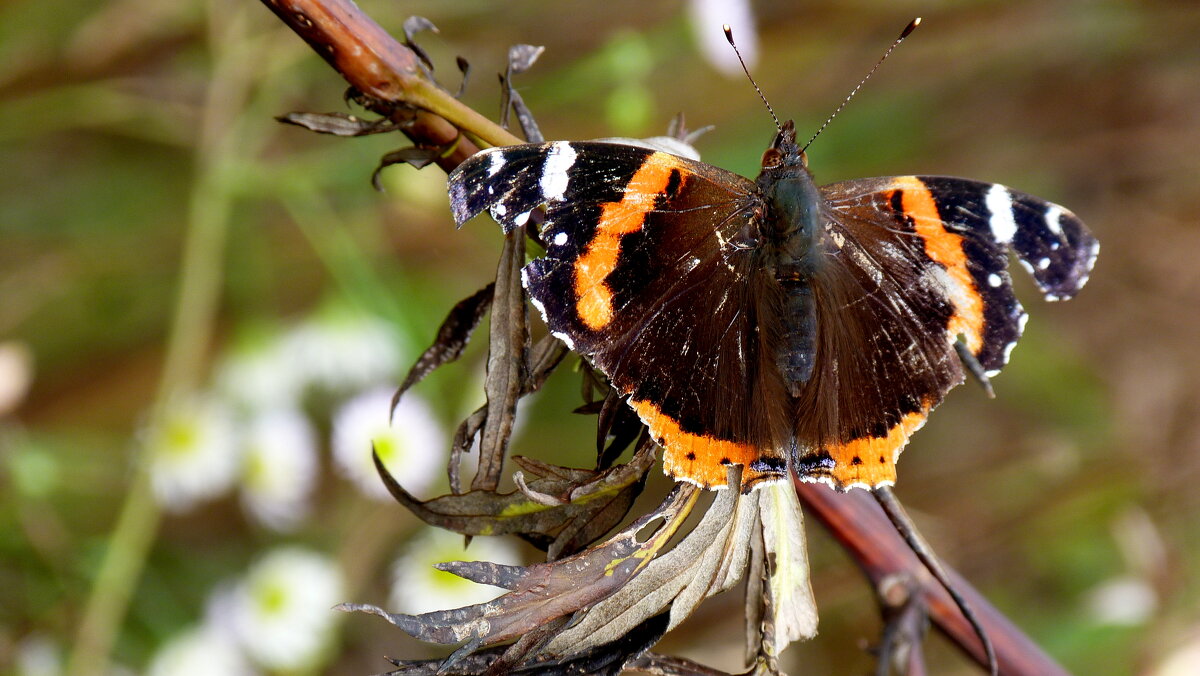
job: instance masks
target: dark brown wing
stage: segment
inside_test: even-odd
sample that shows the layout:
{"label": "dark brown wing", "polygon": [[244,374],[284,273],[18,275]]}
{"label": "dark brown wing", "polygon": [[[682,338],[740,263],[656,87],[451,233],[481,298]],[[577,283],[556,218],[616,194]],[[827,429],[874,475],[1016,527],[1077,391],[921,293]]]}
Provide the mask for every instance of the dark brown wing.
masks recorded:
{"label": "dark brown wing", "polygon": [[989,375],[999,372],[1020,335],[1026,316],[1013,293],[1007,267],[1010,248],[1031,270],[1048,299],[1071,297],[1084,283],[1096,256],[1096,242],[1080,221],[1064,208],[1000,186],[961,179],[909,176],[850,181],[822,187],[829,211],[830,259],[813,283],[819,302],[819,368],[798,409],[797,437],[804,449],[796,464],[804,478],[826,481],[840,488],[858,485],[873,486],[895,481],[895,461],[913,431],[922,425],[928,413],[964,375],[953,343],[960,338]]}
{"label": "dark brown wing", "polygon": [[744,464],[743,486],[787,476],[781,438],[790,435],[780,378],[774,369],[762,369],[760,319],[777,300],[759,288],[747,227],[757,205],[753,183],[741,176],[669,154],[615,143],[557,143],[494,149],[473,157],[451,176],[451,202],[460,223],[487,207],[506,230],[523,224],[532,208],[548,205],[542,233],[547,253],[525,267],[524,284],[552,331],[604,372],[623,394],[665,449],[664,467],[674,477],[710,487],[725,485],[727,463]]}

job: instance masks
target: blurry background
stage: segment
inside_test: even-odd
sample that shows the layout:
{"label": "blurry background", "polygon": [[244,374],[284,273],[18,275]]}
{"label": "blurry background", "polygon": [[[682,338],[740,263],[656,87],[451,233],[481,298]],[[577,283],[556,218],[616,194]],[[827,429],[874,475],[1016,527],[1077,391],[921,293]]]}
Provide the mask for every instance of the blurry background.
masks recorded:
{"label": "blurry background", "polygon": [[[470,603],[471,588],[431,577],[428,562],[462,557],[461,539],[431,533],[380,494],[364,455],[370,439],[388,438],[392,470],[421,497],[444,493],[445,450],[456,420],[479,403],[483,341],[420,386],[393,428],[386,427],[386,398],[452,304],[491,279],[500,236],[484,221],[453,230],[440,171],[390,167],[376,193],[367,180],[379,156],[406,143],[396,134],[343,141],[275,123],[273,116],[296,110],[341,111],[344,82],[258,2],[141,0],[24,2],[0,7],[0,671],[7,673],[370,673],[387,668],[381,657],[436,655],[375,618],[326,611],[343,599],[413,610]],[[809,151],[819,183],[875,175],[938,173],[998,181],[1071,207],[1094,229],[1104,246],[1090,285],[1071,303],[1046,305],[1022,273],[1014,274],[1032,321],[990,402],[972,385],[955,390],[905,452],[898,491],[938,550],[1069,670],[1092,673],[1200,673],[1200,264],[1200,6],[1193,2],[702,2],[506,3],[362,0],[362,7],[395,35],[408,14],[426,15],[442,32],[420,36],[448,87],[457,87],[456,54],[474,67],[466,102],[493,116],[499,103],[495,74],[510,43],[545,44],[545,56],[517,83],[549,139],[659,134],[678,111],[695,127],[715,125],[697,144],[707,161],[753,176],[774,129],[724,45],[719,23],[732,23],[759,83],[782,118],[794,117],[802,136],[819,125],[915,14],[925,22]],[[803,673],[863,673],[872,667],[862,648],[880,629],[872,597],[852,562],[813,524],[814,585],[823,616],[820,637],[787,653],[785,665]],[[577,400],[578,378],[564,367],[526,408],[514,451],[565,464],[588,465],[594,420],[567,413]],[[740,598],[714,598],[658,647],[726,669],[740,669]],[[935,673],[975,673],[938,637],[927,642]],[[482,538],[468,554],[494,560],[529,560],[529,550]]]}

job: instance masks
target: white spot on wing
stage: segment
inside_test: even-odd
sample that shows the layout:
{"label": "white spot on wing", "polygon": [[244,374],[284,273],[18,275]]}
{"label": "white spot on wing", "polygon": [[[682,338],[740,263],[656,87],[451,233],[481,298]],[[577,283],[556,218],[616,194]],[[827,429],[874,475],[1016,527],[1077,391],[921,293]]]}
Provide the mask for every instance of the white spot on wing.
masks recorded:
{"label": "white spot on wing", "polygon": [[1048,257],[1042,257],[1038,262],[1036,267],[1040,270],[1045,270],[1049,268],[1051,261]]}
{"label": "white spot on wing", "polygon": [[1050,204],[1045,212],[1044,219],[1046,224],[1050,231],[1057,235],[1063,235],[1060,219],[1063,213],[1062,208],[1054,204]]}
{"label": "white spot on wing", "polygon": [[575,348],[573,341],[570,336],[562,332],[552,332],[552,335],[562,341],[569,349],[574,350]]}
{"label": "white spot on wing", "polygon": [[1013,211],[1013,203],[1011,194],[1005,186],[995,183],[989,190],[986,196],[985,203],[990,213],[989,224],[994,238],[999,242],[1006,244],[1012,241],[1016,233],[1017,227]]}
{"label": "white spot on wing", "polygon": [[507,210],[503,203],[498,203],[491,209],[494,216],[502,217],[506,214]]}
{"label": "white spot on wing", "polygon": [[988,278],[988,282],[991,287],[996,288],[1001,286],[1003,280],[1002,280],[1001,276],[995,273],[991,273]]}
{"label": "white spot on wing", "polygon": [[515,226],[520,227],[525,225],[529,219],[530,213],[529,211],[520,213],[514,217],[513,221]]}
{"label": "white spot on wing", "polygon": [[573,166],[576,157],[576,153],[568,142],[558,142],[551,144],[551,148],[546,157],[540,184],[544,199],[548,201],[562,201],[569,182],[568,170]]}
{"label": "white spot on wing", "polygon": [[[1017,343],[1014,341],[1005,346],[1003,352],[1003,357],[1002,359],[1003,363],[1008,364],[1012,351],[1015,347]],[[990,377],[993,375],[990,373],[986,374]]]}
{"label": "white spot on wing", "polygon": [[497,175],[505,163],[503,156],[501,151],[497,149],[492,151],[489,157],[488,177],[491,177]]}
{"label": "white spot on wing", "polygon": [[565,244],[568,240],[568,235],[564,232],[558,232],[553,239],[553,244],[557,246],[561,246]]}

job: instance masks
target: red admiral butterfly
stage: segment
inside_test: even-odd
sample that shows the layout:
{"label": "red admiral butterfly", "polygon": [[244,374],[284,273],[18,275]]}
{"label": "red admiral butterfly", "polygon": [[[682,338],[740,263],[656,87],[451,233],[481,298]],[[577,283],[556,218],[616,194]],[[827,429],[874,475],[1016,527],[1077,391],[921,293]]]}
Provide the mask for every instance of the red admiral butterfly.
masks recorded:
{"label": "red admiral butterfly", "polygon": [[986,378],[1002,369],[1028,318],[1012,292],[1007,253],[1014,250],[1048,300],[1068,299],[1085,284],[1099,245],[1081,221],[1067,209],[1006,187],[959,178],[910,176],[862,179],[816,186],[789,121],[764,154],[756,181],[701,162],[647,148],[604,142],[560,142],[491,148],[474,155],[449,176],[449,195],[458,225],[487,209],[506,232],[526,225],[533,211],[544,206],[545,254],[523,268],[523,284],[552,332],[606,374],[663,448],[666,474],[709,488],[724,487],[728,463],[742,464],[742,490],[795,473],[804,481],[821,481],[839,489],[891,485],[899,452],[949,390],[964,380],[964,365]]}

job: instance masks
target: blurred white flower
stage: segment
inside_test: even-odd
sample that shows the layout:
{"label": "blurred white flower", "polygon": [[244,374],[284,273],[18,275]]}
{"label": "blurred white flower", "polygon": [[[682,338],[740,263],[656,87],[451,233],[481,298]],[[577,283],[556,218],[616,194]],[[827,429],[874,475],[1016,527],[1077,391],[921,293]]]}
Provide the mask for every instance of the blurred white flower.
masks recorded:
{"label": "blurred white flower", "polygon": [[689,7],[693,33],[703,56],[714,68],[728,76],[741,76],[742,70],[735,53],[726,40],[722,26],[727,24],[731,27],[736,43],[748,67],[752,68],[756,60],[758,49],[758,36],[752,9],[749,0],[690,0]]}
{"label": "blurred white flower", "polygon": [[217,496],[230,488],[235,478],[239,463],[239,452],[232,416],[226,405],[213,397],[196,395],[176,398],[169,403],[159,419],[144,432],[145,459],[148,464],[155,495],[161,505],[172,511],[184,511],[200,501]]}
{"label": "blurred white flower", "polygon": [[334,415],[332,446],[334,460],[340,472],[355,483],[366,495],[382,500],[390,498],[375,469],[371,455],[373,446],[387,470],[409,491],[418,495],[433,484],[445,466],[447,451],[447,441],[430,408],[410,391],[404,395],[389,424],[388,418],[394,387],[380,387],[358,395],[342,406]]}
{"label": "blurred white flower", "polygon": [[1138,625],[1147,622],[1156,610],[1158,606],[1157,594],[1146,580],[1133,576],[1119,576],[1102,583],[1088,593],[1086,603],[1090,615],[1097,623],[1116,625]]}
{"label": "blurred white flower", "polygon": [[62,672],[63,667],[61,650],[50,637],[40,634],[31,634],[20,640],[16,647],[13,657],[13,667],[17,676],[59,676]]}
{"label": "blurred white flower", "polygon": [[1200,672],[1200,628],[1193,628],[1190,633],[1191,635],[1180,645],[1163,656],[1156,666],[1145,672],[1147,676],[1193,676]]}
{"label": "blurred white flower", "polygon": [[492,586],[479,584],[434,568],[434,564],[449,561],[485,561],[509,565],[522,565],[516,549],[509,540],[491,537],[475,537],[468,548],[464,549],[464,536],[434,527],[425,526],[406,543],[392,567],[392,587],[389,599],[390,609],[396,612],[416,614],[486,602],[498,596],[504,590]]}
{"label": "blurred white flower", "polygon": [[315,434],[311,424],[302,413],[294,409],[279,409],[259,414],[249,423],[243,438],[243,451],[241,497],[245,509],[262,524],[277,530],[291,530],[308,514],[308,502],[316,480],[318,459]]}
{"label": "blurred white flower", "polygon": [[17,341],[0,342],[0,416],[4,416],[17,408],[25,398],[33,379],[34,360],[32,352],[26,344]]}
{"label": "blurred white flower", "polygon": [[317,667],[328,654],[339,613],[331,608],[342,600],[343,581],[341,573],[333,561],[321,554],[297,548],[280,548],[270,553],[254,565],[236,589],[231,602],[230,614],[236,636],[244,651],[265,668],[283,670]]}
{"label": "blurred white flower", "polygon": [[205,624],[185,631],[168,641],[153,658],[145,673],[149,676],[206,676],[212,674],[219,674],[231,676],[250,676],[254,672],[237,644],[231,641],[229,636],[209,624]]}
{"label": "blurred white flower", "polygon": [[277,332],[266,333],[259,331],[254,337],[240,339],[235,347],[222,358],[216,369],[216,389],[228,400],[247,410],[272,409],[298,406],[303,393],[303,384],[301,376],[294,364],[283,339]]}
{"label": "blurred white flower", "polygon": [[303,384],[337,392],[346,392],[393,380],[401,362],[400,338],[390,324],[376,317],[347,310],[334,309],[321,312],[301,323],[283,338],[283,350],[288,367]]}

